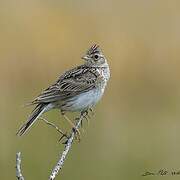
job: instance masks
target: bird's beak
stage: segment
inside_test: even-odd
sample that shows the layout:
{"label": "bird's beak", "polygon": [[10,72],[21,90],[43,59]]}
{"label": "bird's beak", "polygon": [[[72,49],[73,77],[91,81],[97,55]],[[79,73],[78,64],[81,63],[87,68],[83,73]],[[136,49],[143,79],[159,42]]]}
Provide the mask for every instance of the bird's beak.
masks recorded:
{"label": "bird's beak", "polygon": [[90,59],[90,57],[86,55],[81,58],[85,60],[86,60],[86,61]]}

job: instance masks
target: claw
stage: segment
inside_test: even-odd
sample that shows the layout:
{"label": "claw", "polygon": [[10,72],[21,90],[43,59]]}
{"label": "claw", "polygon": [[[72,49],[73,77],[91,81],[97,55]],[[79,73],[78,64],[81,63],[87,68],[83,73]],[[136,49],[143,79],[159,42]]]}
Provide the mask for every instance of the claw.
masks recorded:
{"label": "claw", "polygon": [[94,113],[94,112],[92,108],[89,108],[90,111],[93,117]]}
{"label": "claw", "polygon": [[89,109],[92,113],[92,109],[91,108],[84,111],[81,112],[81,113],[84,119],[85,118],[87,121],[91,118],[89,114]]}
{"label": "claw", "polygon": [[78,141],[79,143],[81,139],[81,134],[78,128],[77,130],[74,126],[72,129],[75,134],[75,137]]}
{"label": "claw", "polygon": [[[59,139],[58,141],[60,142],[62,139],[66,138],[66,140],[67,142],[69,138],[67,134],[65,133],[66,134],[62,134],[62,135]],[[62,144],[64,144],[63,142]]]}
{"label": "claw", "polygon": [[67,139],[66,141],[62,142],[62,144],[67,145],[68,141]]}
{"label": "claw", "polygon": [[81,129],[83,126],[83,122],[81,120]]}

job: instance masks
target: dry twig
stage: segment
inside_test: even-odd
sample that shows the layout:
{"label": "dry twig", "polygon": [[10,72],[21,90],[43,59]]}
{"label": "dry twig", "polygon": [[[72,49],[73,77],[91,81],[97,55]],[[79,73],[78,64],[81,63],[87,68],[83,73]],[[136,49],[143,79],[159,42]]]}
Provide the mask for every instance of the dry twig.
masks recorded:
{"label": "dry twig", "polygon": [[57,163],[53,169],[49,178],[49,180],[54,180],[59,171],[61,170],[64,164],[64,162],[69,151],[71,147],[76,134],[77,129],[81,126],[82,121],[84,117],[84,113],[82,113],[78,119],[77,124],[76,122],[75,128],[72,128],[72,132],[71,132],[70,136],[65,144],[65,146],[64,150],[61,155]]}
{"label": "dry twig", "polygon": [[[43,118],[39,118],[41,119],[49,125],[55,128],[62,136],[67,138],[67,141],[65,142],[65,146],[64,150],[61,155],[57,163],[53,169],[49,177],[49,180],[54,180],[57,175],[62,168],[64,164],[66,157],[68,153],[71,148],[73,142],[76,136],[76,134],[78,130],[82,123],[82,121],[88,114],[88,112],[83,112],[82,114],[81,112],[79,119],[78,117],[75,126],[75,128],[73,127],[69,137],[65,134],[54,124],[50,122]],[[16,154],[16,176],[18,180],[24,180],[24,178],[21,172],[21,153],[19,152],[17,153]]]}
{"label": "dry twig", "polygon": [[16,176],[18,180],[24,180],[24,178],[21,172],[21,152],[17,152],[19,153],[16,153]]}
{"label": "dry twig", "polygon": [[53,127],[62,135],[60,139],[58,140],[61,141],[64,137],[68,139],[70,137],[66,136],[68,135],[66,134],[54,124],[55,123],[49,122],[49,121],[42,117],[38,118],[42,120],[46,123],[46,124]]}

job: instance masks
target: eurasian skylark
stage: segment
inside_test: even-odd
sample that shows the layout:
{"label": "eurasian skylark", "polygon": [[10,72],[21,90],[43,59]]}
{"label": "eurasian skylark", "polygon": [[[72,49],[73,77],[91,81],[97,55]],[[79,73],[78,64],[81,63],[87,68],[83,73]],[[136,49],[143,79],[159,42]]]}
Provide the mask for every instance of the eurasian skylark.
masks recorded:
{"label": "eurasian skylark", "polygon": [[42,114],[50,110],[55,108],[60,109],[63,115],[67,111],[77,111],[82,112],[86,111],[94,106],[101,98],[104,92],[107,83],[110,77],[110,72],[108,64],[106,59],[98,45],[93,45],[87,52],[84,57],[81,58],[85,60],[85,63],[72,69],[67,71],[59,77],[57,81],[46,89],[36,98],[30,103],[36,106],[29,117],[27,121],[20,128],[17,133],[20,136],[26,133],[27,131]]}

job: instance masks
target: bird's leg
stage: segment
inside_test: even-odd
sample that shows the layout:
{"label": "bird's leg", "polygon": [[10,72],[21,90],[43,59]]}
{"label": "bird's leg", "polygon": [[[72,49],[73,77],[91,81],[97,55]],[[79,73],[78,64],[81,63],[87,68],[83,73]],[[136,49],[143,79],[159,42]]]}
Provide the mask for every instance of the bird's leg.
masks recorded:
{"label": "bird's leg", "polygon": [[58,140],[60,141],[64,138],[65,138],[69,139],[68,135],[65,133],[54,124],[55,123],[50,122],[44,118],[42,117],[38,118],[42,120],[43,120],[46,124],[55,128],[61,135],[60,139]]}
{"label": "bird's leg", "polygon": [[65,115],[65,112],[61,111],[61,113],[65,120],[67,120],[67,121],[70,125],[72,127],[73,131],[75,131],[77,136],[76,136],[79,142],[81,138],[81,134],[79,130],[80,129],[77,129],[73,122]]}

